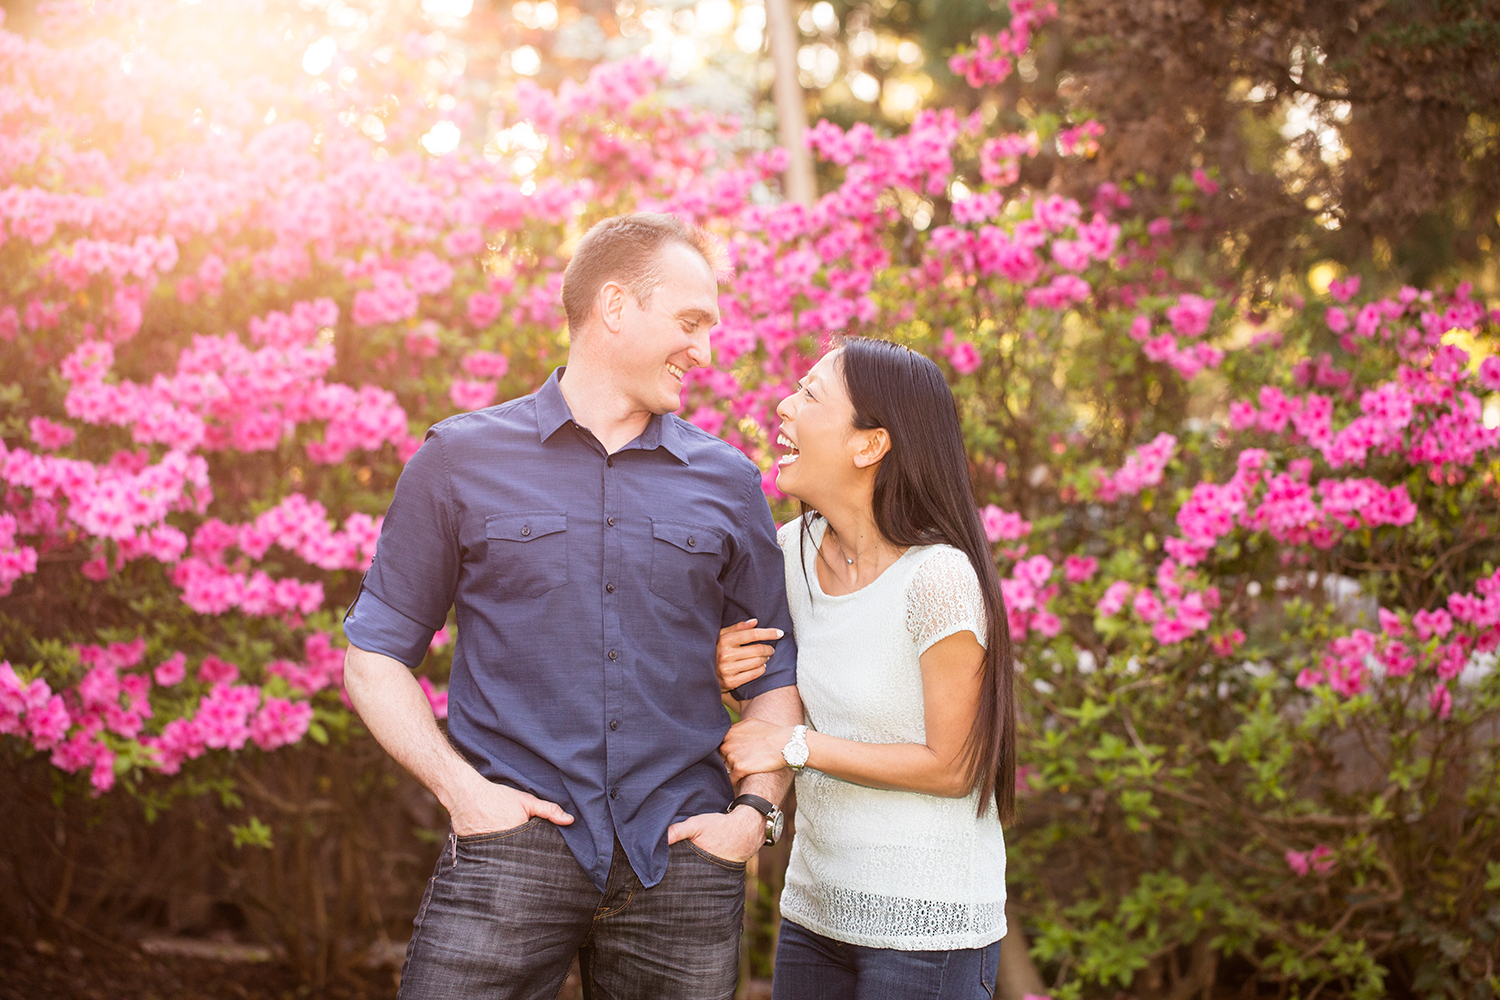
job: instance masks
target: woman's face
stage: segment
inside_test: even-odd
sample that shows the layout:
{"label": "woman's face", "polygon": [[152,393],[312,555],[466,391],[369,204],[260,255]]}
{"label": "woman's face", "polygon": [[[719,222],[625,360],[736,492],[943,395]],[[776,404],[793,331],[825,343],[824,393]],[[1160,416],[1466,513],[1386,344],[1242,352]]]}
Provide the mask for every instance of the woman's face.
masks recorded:
{"label": "woman's face", "polygon": [[798,390],[781,401],[776,411],[781,423],[776,445],[785,451],[778,461],[777,485],[785,493],[813,506],[820,506],[818,498],[840,489],[853,479],[858,469],[855,460],[860,432],[853,427],[854,411],[838,363],[840,351],[836,349],[823,357],[799,383]]}

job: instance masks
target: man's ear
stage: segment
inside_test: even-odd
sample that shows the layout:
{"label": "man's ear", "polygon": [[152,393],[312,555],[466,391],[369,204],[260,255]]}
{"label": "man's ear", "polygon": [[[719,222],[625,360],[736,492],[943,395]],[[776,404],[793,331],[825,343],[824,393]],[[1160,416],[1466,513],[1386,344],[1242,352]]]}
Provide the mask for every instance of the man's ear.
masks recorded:
{"label": "man's ear", "polygon": [[862,438],[854,455],[854,463],[857,468],[868,468],[878,465],[889,452],[891,447],[891,441],[888,431],[884,428],[876,428],[871,430],[857,432]]}
{"label": "man's ear", "polygon": [[601,286],[596,302],[597,312],[601,323],[608,332],[617,334],[621,331],[623,323],[623,314],[626,303],[627,292],[618,282],[608,281]]}

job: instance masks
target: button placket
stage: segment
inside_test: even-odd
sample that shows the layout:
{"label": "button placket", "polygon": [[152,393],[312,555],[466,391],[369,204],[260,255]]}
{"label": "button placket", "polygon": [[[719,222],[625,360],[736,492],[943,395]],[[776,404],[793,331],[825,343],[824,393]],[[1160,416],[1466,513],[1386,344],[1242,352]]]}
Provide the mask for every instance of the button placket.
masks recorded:
{"label": "button placket", "polygon": [[[626,544],[627,529],[620,529],[620,517],[623,513],[618,506],[624,469],[617,476],[613,456],[608,456],[601,471],[601,511],[607,529],[603,533],[601,577],[603,583],[601,649],[603,653],[604,704],[605,736],[618,733],[623,715],[624,681],[620,655],[623,643],[620,621],[623,595],[616,601],[617,581],[625,578],[627,553]],[[628,766],[627,742],[613,738],[605,741],[605,783],[611,801],[619,798],[619,780]]]}

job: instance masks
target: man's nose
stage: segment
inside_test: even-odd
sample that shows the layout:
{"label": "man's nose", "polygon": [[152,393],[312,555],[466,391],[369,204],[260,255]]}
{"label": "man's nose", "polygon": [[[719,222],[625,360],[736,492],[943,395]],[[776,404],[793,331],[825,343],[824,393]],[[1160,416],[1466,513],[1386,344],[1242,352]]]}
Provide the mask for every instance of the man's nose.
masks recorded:
{"label": "man's nose", "polygon": [[712,349],[708,329],[702,329],[692,339],[689,349],[689,357],[694,365],[700,367],[710,367],[712,363]]}

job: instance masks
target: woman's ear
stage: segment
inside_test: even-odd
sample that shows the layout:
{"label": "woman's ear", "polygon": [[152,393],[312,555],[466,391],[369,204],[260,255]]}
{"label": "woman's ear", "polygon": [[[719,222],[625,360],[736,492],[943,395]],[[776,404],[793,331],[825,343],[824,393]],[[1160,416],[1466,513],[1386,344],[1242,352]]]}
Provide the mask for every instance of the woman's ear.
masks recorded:
{"label": "woman's ear", "polygon": [[878,465],[891,448],[891,439],[888,431],[883,427],[857,433],[860,439],[853,457],[856,468],[868,468]]}

